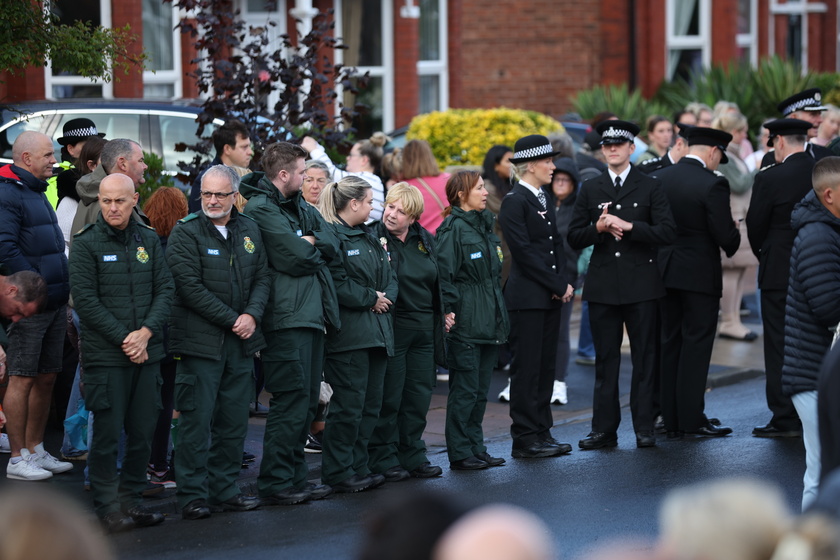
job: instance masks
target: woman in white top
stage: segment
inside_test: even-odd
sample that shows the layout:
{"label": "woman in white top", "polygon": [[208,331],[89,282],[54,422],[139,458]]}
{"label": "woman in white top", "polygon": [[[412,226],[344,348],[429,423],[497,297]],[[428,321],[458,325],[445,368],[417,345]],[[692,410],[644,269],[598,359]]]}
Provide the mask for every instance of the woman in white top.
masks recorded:
{"label": "woman in white top", "polygon": [[369,139],[355,143],[347,157],[346,170],[337,168],[326,153],[325,149],[315,140],[308,136],[303,138],[301,145],[309,154],[312,160],[319,161],[327,166],[334,182],[351,175],[363,178],[371,185],[373,194],[373,209],[370,214],[369,221],[381,220],[384,208],[385,190],[382,181],[377,172],[384,154],[384,146],[390,138],[382,132],[377,132]]}

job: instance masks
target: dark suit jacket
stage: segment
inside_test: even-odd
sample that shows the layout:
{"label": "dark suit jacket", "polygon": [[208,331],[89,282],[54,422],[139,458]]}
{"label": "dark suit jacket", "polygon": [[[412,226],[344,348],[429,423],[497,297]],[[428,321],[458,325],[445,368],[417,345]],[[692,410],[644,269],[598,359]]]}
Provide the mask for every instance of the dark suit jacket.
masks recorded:
{"label": "dark suit jacket", "polygon": [[668,153],[659,157],[646,160],[636,166],[638,170],[650,175],[660,170],[674,165]]}
{"label": "dark suit jacket", "polygon": [[[587,301],[614,305],[637,303],[662,297],[665,292],[657,263],[658,246],[670,244],[675,237],[675,224],[666,198],[659,181],[632,168],[624,185],[617,194],[608,172],[584,182],[578,196],[569,230],[568,240],[571,248],[580,249],[594,245],[588,273],[584,285],[583,296]],[[609,213],[633,223],[633,228],[618,242],[609,233],[598,233],[595,224],[602,212],[601,204],[610,202]]]}
{"label": "dark suit jacket", "polygon": [[[806,145],[806,151],[816,162],[824,157],[832,156],[835,154],[826,147],[808,142]],[[772,150],[764,155],[761,162],[761,168],[763,169],[776,164],[775,155]]]}
{"label": "dark suit jacket", "polygon": [[[551,300],[552,293],[563,297],[569,283],[565,273],[565,260],[563,240],[558,233],[554,209],[550,206],[544,211],[535,195],[519,183],[502,199],[499,221],[513,261],[503,293],[508,310],[546,309],[562,305],[561,300]],[[547,203],[551,203],[552,197],[546,194]]]}
{"label": "dark suit jacket", "polygon": [[791,213],[794,207],[812,188],[811,174],[816,161],[807,151],[790,155],[783,163],[774,165],[759,172],[755,177],[750,204],[746,219],[749,241],[752,249],[759,260],[758,282],[761,289],[774,290],[787,290],[790,273],[790,259],[795,233],[791,227]]}
{"label": "dark suit jacket", "polygon": [[702,163],[694,158],[685,157],[676,164],[658,171],[653,174],[661,180],[676,224],[676,241],[660,250],[659,257],[663,280],[666,288],[697,292],[718,297],[722,296],[722,276],[720,248],[730,257],[739,249],[741,235],[732,218],[730,206],[730,190],[727,179],[704,167]]}

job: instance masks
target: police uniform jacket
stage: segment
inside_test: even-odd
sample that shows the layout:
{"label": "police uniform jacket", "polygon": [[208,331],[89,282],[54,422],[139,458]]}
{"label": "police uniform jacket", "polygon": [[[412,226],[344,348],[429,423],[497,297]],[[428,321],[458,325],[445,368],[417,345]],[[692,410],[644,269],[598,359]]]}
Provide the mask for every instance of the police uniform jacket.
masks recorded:
{"label": "police uniform jacket", "polygon": [[812,190],[811,173],[816,162],[807,152],[799,152],[790,155],[783,163],[774,165],[760,171],[755,178],[749,209],[746,218],[749,242],[753,252],[759,259],[758,281],[760,289],[773,290],[785,290],[788,285],[790,270],[790,257],[795,233],[791,227],[791,214],[795,205],[801,201],[806,194]]}
{"label": "police uniform jacket", "polygon": [[[828,147],[815,144],[810,142],[806,142],[805,147],[805,153],[809,154],[816,162],[824,157],[833,156],[834,154]],[[763,168],[772,166],[776,164],[775,155],[772,149],[763,156],[761,163],[761,167]]]}
{"label": "police uniform jacket", "polygon": [[[631,168],[626,180],[620,191],[616,191],[608,172],[584,182],[576,201],[568,238],[571,248],[580,249],[594,245],[582,298],[591,302],[615,305],[637,303],[662,297],[665,293],[657,262],[658,246],[670,244],[675,239],[675,224],[660,181]],[[634,224],[633,228],[618,241],[608,233],[599,233],[595,225],[602,212],[603,203],[611,203],[608,212]]]}
{"label": "police uniform jacket", "polygon": [[662,156],[646,160],[640,163],[636,166],[638,170],[648,174],[653,174],[657,171],[674,165],[670,158],[670,154],[669,152]]}
{"label": "police uniform jacket", "polygon": [[693,157],[684,157],[676,164],[658,171],[655,175],[661,181],[677,226],[675,242],[660,249],[659,259],[665,287],[675,289],[701,293],[719,297],[722,293],[722,277],[720,248],[730,257],[736,252],[740,243],[740,234],[733,221],[730,209],[730,189],[726,178],[704,167],[702,163]]}
{"label": "police uniform jacket", "polygon": [[174,297],[174,285],[157,235],[154,229],[131,220],[125,230],[113,229],[100,214],[95,223],[89,225],[76,235],[69,263],[71,291],[84,333],[81,344],[85,366],[132,366],[131,360],[123,353],[121,345],[128,334],[145,326],[154,333],[147,345],[148,363],[159,361],[164,357],[163,329],[168,320]]}
{"label": "police uniform jacket", "polygon": [[228,236],[224,238],[209,218],[202,212],[193,213],[178,222],[169,237],[166,258],[175,282],[177,295],[169,332],[169,353],[194,356],[216,360],[220,359],[225,338],[241,314],[249,314],[256,320],[258,327],[254,334],[242,342],[243,354],[251,356],[265,346],[265,341],[259,326],[268,298],[271,282],[263,241],[257,224],[247,216],[239,215],[234,206],[227,224]]}
{"label": "police uniform jacket", "polygon": [[[550,204],[545,210],[535,195],[521,184],[516,184],[502,200],[499,221],[505,238],[511,251],[512,265],[504,290],[505,303],[508,310],[547,309],[562,306],[562,300],[552,300],[552,295],[564,296],[569,282],[565,273],[566,266],[563,240],[558,231],[554,209]],[[547,205],[553,198],[546,194]]]}

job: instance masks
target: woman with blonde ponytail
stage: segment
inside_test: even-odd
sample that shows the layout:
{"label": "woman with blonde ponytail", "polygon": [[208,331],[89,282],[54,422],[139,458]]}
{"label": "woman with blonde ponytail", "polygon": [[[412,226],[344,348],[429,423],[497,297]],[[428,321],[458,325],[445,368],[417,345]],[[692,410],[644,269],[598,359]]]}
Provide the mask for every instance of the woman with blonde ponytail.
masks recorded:
{"label": "woman with blonde ponytail", "polygon": [[349,176],[326,186],[319,201],[319,210],[337,240],[337,256],[328,264],[338,296],[341,330],[329,329],[327,334],[324,376],[334,391],[330,406],[329,418],[323,435],[322,480],[339,493],[356,492],[381,485],[385,480],[384,475],[372,473],[369,464],[368,444],[377,422],[383,396],[383,386],[388,357],[393,355],[393,329],[391,311],[397,296],[397,282],[390,266],[386,247],[376,239],[365,225],[371,212],[373,196],[371,186],[361,177]]}

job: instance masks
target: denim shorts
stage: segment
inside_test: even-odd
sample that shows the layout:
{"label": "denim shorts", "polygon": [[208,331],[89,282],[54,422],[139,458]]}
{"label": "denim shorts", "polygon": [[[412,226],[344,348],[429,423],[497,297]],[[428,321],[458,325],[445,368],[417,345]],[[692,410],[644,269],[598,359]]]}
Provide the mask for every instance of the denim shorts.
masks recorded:
{"label": "denim shorts", "polygon": [[63,370],[63,359],[64,341],[67,330],[67,315],[66,306],[62,306],[58,309],[35,315],[12,324],[8,332],[9,343],[7,354],[7,369],[10,376],[36,377],[39,373],[57,373]]}

